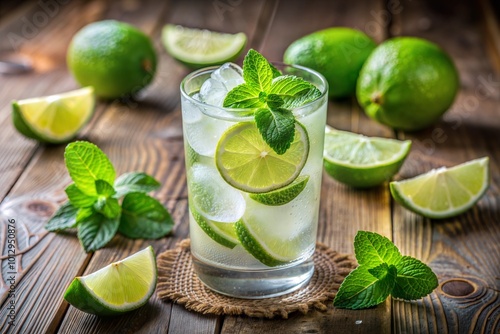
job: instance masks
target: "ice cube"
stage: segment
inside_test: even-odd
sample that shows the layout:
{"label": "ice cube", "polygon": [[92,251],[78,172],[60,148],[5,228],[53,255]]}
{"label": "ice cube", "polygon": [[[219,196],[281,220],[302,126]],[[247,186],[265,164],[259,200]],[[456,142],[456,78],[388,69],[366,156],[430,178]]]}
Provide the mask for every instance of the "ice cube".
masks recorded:
{"label": "ice cube", "polygon": [[[183,122],[186,123],[192,123],[199,122],[201,119],[203,114],[200,105],[185,98],[183,98],[181,102],[182,104],[182,114]],[[192,96],[192,97],[197,100],[200,98],[198,93]]]}
{"label": "ice cube", "polygon": [[223,180],[215,166],[196,163],[190,168],[188,181],[191,203],[199,213],[208,219],[218,222],[233,223],[239,220],[244,215],[246,203],[240,192],[229,185]]}
{"label": "ice cube", "polygon": [[224,84],[225,88],[229,91],[238,85],[244,83],[243,72],[241,68],[237,65],[233,63],[226,63],[212,73],[211,78],[212,78]]}
{"label": "ice cube", "polygon": [[220,81],[216,80],[212,78],[208,78],[203,84],[200,89],[200,93],[199,94],[203,102],[210,105],[222,107],[224,99],[228,92],[228,91],[224,84]]}

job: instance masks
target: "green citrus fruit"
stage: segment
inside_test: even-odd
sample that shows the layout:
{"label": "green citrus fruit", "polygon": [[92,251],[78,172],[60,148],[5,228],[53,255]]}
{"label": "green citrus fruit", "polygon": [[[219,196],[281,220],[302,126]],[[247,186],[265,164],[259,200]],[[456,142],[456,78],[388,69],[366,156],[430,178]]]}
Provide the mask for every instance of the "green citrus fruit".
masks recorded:
{"label": "green citrus fruit", "polygon": [[370,137],[345,131],[336,130],[327,125],[325,135],[324,160],[324,166],[327,173],[338,181],[353,187],[362,188],[373,187],[391,179],[393,175],[397,173],[409,153],[411,145],[411,141],[402,141],[386,138]]}
{"label": "green citrus fruit", "polygon": [[60,94],[36,98],[32,98],[18,101],[13,101],[12,106],[12,118],[15,128],[22,134],[29,138],[35,139],[41,142],[56,144],[67,142],[75,137],[76,135],[88,121],[94,113],[95,99],[92,86]]}
{"label": "green citrus fruit", "polygon": [[263,140],[255,122],[241,122],[231,127],[222,134],[217,146],[215,159],[217,168],[225,181],[235,188],[252,193],[264,193],[284,187],[291,183],[297,178],[305,164],[309,153],[309,140],[307,132],[302,125],[296,122],[294,139],[289,149],[283,155],[279,155]]}
{"label": "green citrus fruit", "polygon": [[246,44],[247,39],[244,33],[231,34],[214,32],[213,31],[188,28],[177,25],[166,25],[162,31],[162,40],[166,50],[174,58],[187,66],[195,69],[214,65],[218,65],[235,60],[243,50]]}
{"label": "green citrus fruit", "polygon": [[249,194],[249,197],[258,202],[266,205],[273,206],[280,206],[288,203],[297,197],[304,189],[309,179],[309,175],[303,175],[296,178],[293,182],[286,186],[266,193],[253,193]]}
{"label": "green citrus fruit", "polygon": [[377,47],[366,61],[361,71],[357,84],[357,98],[367,115],[383,124],[387,125],[393,128],[411,131],[424,128],[435,122],[452,104],[459,87],[459,79],[457,71],[451,59],[443,50],[433,43],[419,38],[409,37],[399,37],[387,41]]}
{"label": "green citrus fruit", "polygon": [[218,222],[208,219],[204,217],[194,209],[194,206],[190,204],[190,210],[193,217],[196,222],[205,233],[211,238],[218,243],[228,248],[232,249],[239,243],[237,237],[235,229],[235,223],[226,223]]}
{"label": "green citrus fruit", "polygon": [[444,168],[434,169],[426,173],[407,180],[390,182],[390,187],[391,193],[394,199],[405,208],[429,218],[436,218],[436,219],[453,217],[469,209],[483,196],[487,189],[489,184],[489,159],[487,157],[474,160],[449,168]]}
{"label": "green citrus fruit", "polygon": [[112,20],[107,20],[89,24],[76,33],[71,42],[67,54],[67,60],[68,66],[77,81],[83,86],[94,86],[96,96],[108,99],[118,98],[136,93],[151,82],[155,74],[157,61],[156,54],[151,39],[139,30],[128,24]]}
{"label": "green citrus fruit", "polygon": [[148,302],[156,287],[157,275],[155,255],[151,245],[143,250],[136,253],[120,261],[111,264],[91,274],[84,276],[75,278],[67,289],[64,295],[64,299],[77,308],[85,312],[102,316],[118,315],[138,308]]}
{"label": "green citrus fruit", "polygon": [[367,35],[360,31],[348,28],[336,27],[338,28],[330,28],[312,33],[301,38],[292,43],[286,50],[284,54],[284,62],[290,64],[298,64],[315,70],[319,72],[327,79],[329,86],[329,96],[335,98],[346,97],[355,93],[356,82],[361,68],[363,64],[376,45]]}

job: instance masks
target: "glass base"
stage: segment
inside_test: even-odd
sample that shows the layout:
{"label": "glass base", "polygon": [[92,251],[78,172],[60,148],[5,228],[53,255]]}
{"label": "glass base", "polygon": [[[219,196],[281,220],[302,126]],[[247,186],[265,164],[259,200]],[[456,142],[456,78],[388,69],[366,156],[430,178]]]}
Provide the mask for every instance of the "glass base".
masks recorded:
{"label": "glass base", "polygon": [[203,262],[192,255],[194,269],[200,280],[203,283],[209,288],[221,294],[233,297],[248,299],[261,299],[274,297],[286,294],[294,291],[307,284],[314,273],[314,265],[312,257],[305,261],[294,266],[282,268],[257,271],[250,271],[234,270],[212,266]]}

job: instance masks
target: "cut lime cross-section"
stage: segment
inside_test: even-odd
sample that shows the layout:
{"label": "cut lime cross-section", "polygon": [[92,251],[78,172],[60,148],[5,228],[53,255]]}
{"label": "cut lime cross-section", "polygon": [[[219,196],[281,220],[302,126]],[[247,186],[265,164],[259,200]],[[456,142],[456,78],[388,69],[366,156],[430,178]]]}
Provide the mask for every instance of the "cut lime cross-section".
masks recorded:
{"label": "cut lime cross-section", "polygon": [[324,166],[328,174],[338,181],[357,188],[365,188],[375,186],[391,179],[393,175],[397,173],[409,153],[411,145],[411,141],[401,141],[392,139],[373,137],[368,137],[350,132],[337,130],[326,125],[325,133]]}
{"label": "cut lime cross-section", "polygon": [[266,205],[273,206],[279,206],[288,203],[297,197],[304,189],[309,179],[309,175],[303,175],[298,177],[290,184],[284,187],[270,192],[257,194],[250,194],[249,197],[258,202]]}
{"label": "cut lime cross-section", "polygon": [[226,223],[216,222],[205,218],[200,214],[190,205],[191,214],[192,214],[196,222],[205,233],[212,239],[218,243],[224,246],[232,249],[239,243],[238,240],[235,229],[235,223]]}
{"label": "cut lime cross-section", "polygon": [[244,33],[231,34],[214,32],[208,30],[204,30],[188,28],[177,25],[167,25],[163,28],[162,35],[162,41],[168,53],[177,60],[191,68],[199,68],[214,65],[218,65],[235,60],[243,50],[247,39]]}
{"label": "cut lime cross-section", "polygon": [[294,139],[289,149],[283,155],[279,155],[263,140],[255,122],[241,122],[231,127],[224,132],[218,143],[216,151],[216,164],[219,171],[224,180],[234,187],[249,193],[262,193],[285,187],[296,179],[306,162],[309,150],[309,141],[307,133],[303,126],[296,122]]}
{"label": "cut lime cross-section", "polygon": [[390,187],[391,193],[394,199],[400,204],[410,210],[429,218],[448,218],[459,214],[469,209],[483,196],[487,189],[489,184],[489,161],[488,156],[461,164],[451,168],[444,168],[434,169],[426,173],[407,180],[391,182]]}
{"label": "cut lime cross-section", "polygon": [[152,247],[150,246],[145,249],[134,254],[120,261],[111,264],[89,275],[75,278],[67,289],[64,295],[65,300],[75,307],[85,312],[98,315],[105,316],[116,315],[136,309],[147,303],[156,288],[157,274],[155,255]]}
{"label": "cut lime cross-section", "polygon": [[12,117],[14,125],[19,132],[27,137],[43,142],[52,143],[62,143],[67,142],[76,136],[76,135],[92,116],[94,111],[95,102],[94,91],[92,87],[88,87],[61,94],[36,98],[32,98],[13,102],[12,105],[13,110]]}

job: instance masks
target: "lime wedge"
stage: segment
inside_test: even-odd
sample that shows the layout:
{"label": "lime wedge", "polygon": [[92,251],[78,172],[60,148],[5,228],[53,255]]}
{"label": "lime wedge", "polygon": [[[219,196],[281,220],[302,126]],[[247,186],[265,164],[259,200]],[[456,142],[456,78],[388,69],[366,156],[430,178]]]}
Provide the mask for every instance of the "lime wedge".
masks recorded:
{"label": "lime wedge", "polygon": [[455,216],[469,209],[483,196],[487,189],[489,184],[489,158],[486,157],[461,164],[451,168],[444,168],[434,169],[426,173],[408,180],[391,182],[390,187],[391,193],[394,199],[400,204],[410,210],[426,217],[440,219]]}
{"label": "lime wedge", "polygon": [[269,228],[263,225],[262,223],[252,219],[245,218],[235,223],[235,229],[239,240],[242,246],[255,258],[266,266],[273,267],[286,264],[298,259],[302,253],[307,253],[307,245],[303,245],[305,239],[302,234],[298,234],[292,239],[279,237],[274,234],[269,233]]}
{"label": "lime wedge", "polygon": [[350,132],[337,130],[326,125],[325,133],[324,166],[328,174],[338,181],[353,187],[364,188],[375,186],[391,179],[393,175],[397,173],[409,153],[411,145],[411,141],[401,141],[392,139],[373,137],[368,137]]}
{"label": "lime wedge", "polygon": [[255,193],[267,192],[284,187],[295,180],[306,163],[309,150],[309,141],[307,133],[303,126],[296,122],[294,139],[289,149],[283,155],[279,155],[263,140],[255,122],[241,122],[231,127],[223,133],[218,143],[215,156],[217,168],[225,181],[234,187],[246,192]]}
{"label": "lime wedge", "polygon": [[190,205],[191,213],[197,223],[204,232],[211,238],[218,243],[228,248],[234,248],[239,242],[236,234],[235,227],[235,223],[226,223],[216,222],[205,218],[200,214]]}
{"label": "lime wedge", "polygon": [[89,275],[75,278],[67,289],[64,295],[64,299],[74,306],[82,311],[89,313],[103,316],[116,315],[136,309],[145,304],[149,299],[153,293],[156,287],[157,273],[155,255],[152,247],[150,246],[120,261],[111,264]]}
{"label": "lime wedge", "polygon": [[204,30],[188,28],[177,25],[166,25],[162,31],[162,40],[166,50],[172,57],[189,67],[194,68],[199,68],[214,65],[218,65],[235,60],[244,49],[247,39],[244,33],[231,34],[214,32],[208,30]]}
{"label": "lime wedge", "polygon": [[266,205],[273,206],[280,206],[290,202],[298,196],[304,189],[309,179],[309,175],[303,175],[298,177],[290,184],[284,187],[270,192],[257,194],[250,194],[249,197],[258,202]]}
{"label": "lime wedge", "polygon": [[19,132],[27,137],[43,142],[52,143],[62,143],[70,141],[93,115],[95,103],[94,91],[92,87],[84,88],[56,95],[28,99],[17,101],[13,101],[12,105],[13,111],[12,116],[14,125]]}

